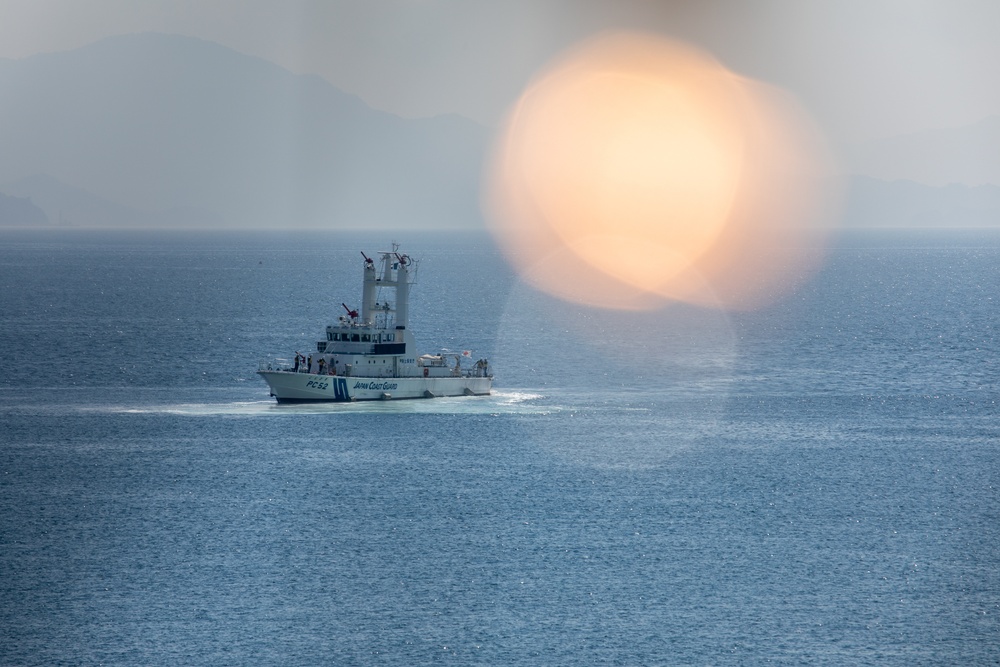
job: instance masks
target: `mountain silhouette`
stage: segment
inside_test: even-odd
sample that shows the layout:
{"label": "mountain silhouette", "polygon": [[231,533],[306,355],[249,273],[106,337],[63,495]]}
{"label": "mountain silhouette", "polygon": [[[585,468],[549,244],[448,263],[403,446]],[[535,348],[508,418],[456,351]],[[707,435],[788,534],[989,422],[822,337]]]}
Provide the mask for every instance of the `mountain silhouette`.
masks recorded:
{"label": "mountain silhouette", "polygon": [[50,221],[44,211],[33,203],[30,198],[12,196],[0,192],[0,226],[10,225],[19,226],[48,225]]}
{"label": "mountain silhouette", "polygon": [[989,184],[974,186],[957,184],[941,187],[934,187],[908,180],[884,181],[863,176],[856,176],[851,179],[842,222],[847,227],[965,227],[1000,226],[1000,186]]}
{"label": "mountain silhouette", "polygon": [[[50,208],[83,192],[91,199],[88,213],[61,209],[60,215],[98,225],[94,201],[108,209],[106,224],[140,224],[347,228],[429,226],[458,228],[481,225],[478,201],[480,168],[488,139],[487,129],[457,115],[408,120],[374,109],[318,77],[294,74],[276,65],[203,40],[173,35],[146,33],[111,37],[75,50],[0,62],[0,190],[11,184]],[[45,184],[47,195],[32,191],[32,182]]]}
{"label": "mountain silhouette", "polygon": [[987,184],[1000,186],[1000,115],[993,115],[973,124],[955,128],[935,129],[878,139],[853,147],[849,156],[852,172],[887,181],[907,180],[932,186],[947,186],[953,184],[972,186]]}

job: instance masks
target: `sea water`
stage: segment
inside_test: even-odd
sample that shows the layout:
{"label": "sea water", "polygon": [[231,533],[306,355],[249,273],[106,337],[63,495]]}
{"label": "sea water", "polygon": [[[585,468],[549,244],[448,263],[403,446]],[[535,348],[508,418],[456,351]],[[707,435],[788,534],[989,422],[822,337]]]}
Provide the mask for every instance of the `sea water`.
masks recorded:
{"label": "sea water", "polygon": [[365,404],[277,405],[255,373],[259,359],[311,352],[324,327],[360,298],[361,253],[388,249],[389,237],[330,234],[130,232],[55,229],[0,232],[0,664],[238,665],[454,664],[458,665],[681,664],[980,665],[1000,663],[1000,422],[998,418],[1000,233],[987,231],[870,231],[837,236],[819,275],[786,299],[756,313],[727,313],[676,306],[648,314],[593,310],[549,299],[519,282],[485,235],[396,234],[406,252],[421,259],[410,322],[423,351],[466,350],[489,359],[496,378],[493,396]]}

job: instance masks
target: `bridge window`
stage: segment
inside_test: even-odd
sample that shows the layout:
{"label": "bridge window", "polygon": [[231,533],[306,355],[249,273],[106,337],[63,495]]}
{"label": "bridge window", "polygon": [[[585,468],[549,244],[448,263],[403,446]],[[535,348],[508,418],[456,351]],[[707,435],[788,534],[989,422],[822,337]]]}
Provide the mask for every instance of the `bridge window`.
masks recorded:
{"label": "bridge window", "polygon": [[356,334],[351,334],[351,341],[354,342],[360,342],[360,338],[359,334],[354,333]]}

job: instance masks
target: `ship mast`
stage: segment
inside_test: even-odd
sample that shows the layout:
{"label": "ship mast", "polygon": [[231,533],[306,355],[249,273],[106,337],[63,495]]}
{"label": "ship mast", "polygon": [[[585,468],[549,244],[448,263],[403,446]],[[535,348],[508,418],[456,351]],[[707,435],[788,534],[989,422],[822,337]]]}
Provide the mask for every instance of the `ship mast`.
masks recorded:
{"label": "ship mast", "polygon": [[363,291],[361,317],[362,324],[370,326],[373,322],[373,312],[375,308],[377,293],[377,279],[375,265],[374,261],[362,252],[364,258],[363,283]]}
{"label": "ship mast", "polygon": [[[416,262],[407,255],[398,253],[398,244],[393,243],[392,250],[380,252],[380,268],[376,270],[375,262],[362,253],[365,261],[361,321],[365,325],[400,330],[405,330],[408,323],[408,304],[410,285],[414,282],[416,271]],[[383,288],[395,291],[392,300],[381,296]],[[385,318],[383,322],[376,322],[375,317],[381,313]],[[389,313],[394,313],[391,324]]]}

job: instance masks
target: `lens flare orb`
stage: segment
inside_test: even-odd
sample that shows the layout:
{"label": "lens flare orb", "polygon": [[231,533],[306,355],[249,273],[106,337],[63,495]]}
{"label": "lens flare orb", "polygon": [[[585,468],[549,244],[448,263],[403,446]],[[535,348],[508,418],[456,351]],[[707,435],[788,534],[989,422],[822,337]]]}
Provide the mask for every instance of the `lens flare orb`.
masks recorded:
{"label": "lens flare orb", "polygon": [[753,308],[780,296],[808,275],[822,256],[822,221],[830,206],[830,165],[819,133],[787,94],[730,72],[708,54],[684,44],[642,34],[617,33],[600,36],[571,50],[535,78],[509,114],[488,166],[483,205],[495,237],[525,281],[556,296],[586,305],[638,310],[657,308],[667,300],[731,308]]}

